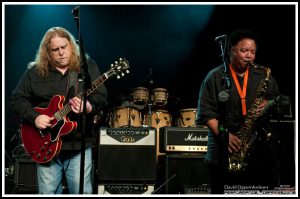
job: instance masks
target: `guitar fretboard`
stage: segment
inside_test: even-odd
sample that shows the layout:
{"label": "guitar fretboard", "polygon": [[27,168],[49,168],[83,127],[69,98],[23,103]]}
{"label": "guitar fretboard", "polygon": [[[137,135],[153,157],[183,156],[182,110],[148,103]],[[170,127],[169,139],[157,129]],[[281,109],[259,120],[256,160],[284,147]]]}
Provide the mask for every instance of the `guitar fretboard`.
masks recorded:
{"label": "guitar fretboard", "polygon": [[[103,82],[107,80],[108,78],[114,74],[112,70],[110,70],[102,75],[94,81],[92,82],[91,89],[90,87],[87,91],[87,96],[88,96],[93,92],[94,92],[96,88],[103,84]],[[64,107],[55,114],[55,116],[58,121],[62,119],[72,110],[70,105],[67,103]],[[76,96],[80,99],[84,98],[83,97],[84,92],[82,91]]]}

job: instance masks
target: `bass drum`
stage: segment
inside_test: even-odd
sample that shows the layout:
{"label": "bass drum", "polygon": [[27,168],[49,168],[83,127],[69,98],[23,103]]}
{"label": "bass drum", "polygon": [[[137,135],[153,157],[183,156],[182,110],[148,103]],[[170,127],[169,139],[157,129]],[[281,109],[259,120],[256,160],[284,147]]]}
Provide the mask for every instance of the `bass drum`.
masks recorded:
{"label": "bass drum", "polygon": [[114,128],[129,127],[129,126],[136,127],[140,127],[142,123],[142,119],[141,114],[137,109],[130,107],[116,107],[110,117],[110,127]]}
{"label": "bass drum", "polygon": [[177,119],[177,126],[182,127],[196,127],[195,121],[197,112],[197,109],[195,108],[189,108],[187,109],[183,109],[179,110],[179,115]]}

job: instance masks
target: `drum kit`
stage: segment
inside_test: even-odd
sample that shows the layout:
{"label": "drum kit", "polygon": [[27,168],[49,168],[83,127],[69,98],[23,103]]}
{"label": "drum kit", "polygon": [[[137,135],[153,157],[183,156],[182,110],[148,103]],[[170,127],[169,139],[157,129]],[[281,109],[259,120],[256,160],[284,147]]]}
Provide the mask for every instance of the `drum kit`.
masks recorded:
{"label": "drum kit", "polygon": [[[172,117],[170,113],[163,108],[167,105],[168,95],[167,89],[161,88],[157,88],[153,89],[152,93],[149,95],[149,90],[145,87],[138,87],[132,90],[131,97],[133,103],[129,102],[130,106],[127,105],[123,106],[119,106],[113,109],[113,112],[110,116],[109,123],[111,128],[134,127],[153,127],[157,129],[157,130],[161,127],[168,126],[172,126]],[[148,111],[144,114],[142,114],[143,110],[148,106]]]}
{"label": "drum kit", "polygon": [[[133,89],[131,93],[131,102],[124,106],[119,106],[115,107],[109,115],[109,126],[112,128],[135,127],[153,127],[159,130],[159,128],[167,126],[173,126],[172,115],[165,108],[167,104],[168,100],[168,93],[167,89],[163,88],[154,88],[150,94],[148,88],[144,87],[138,87]],[[197,110],[196,108],[188,108],[184,109],[179,109],[177,118],[174,122],[174,126],[183,127],[196,127],[195,122]]]}

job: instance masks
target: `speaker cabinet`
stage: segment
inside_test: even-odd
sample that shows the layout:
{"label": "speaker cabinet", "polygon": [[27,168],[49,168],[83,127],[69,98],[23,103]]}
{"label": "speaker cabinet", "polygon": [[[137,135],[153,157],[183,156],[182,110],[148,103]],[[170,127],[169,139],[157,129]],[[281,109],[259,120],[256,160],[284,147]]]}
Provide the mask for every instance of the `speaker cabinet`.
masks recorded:
{"label": "speaker cabinet", "polygon": [[135,128],[122,128],[118,129],[100,129],[98,163],[98,179],[100,183],[123,182],[144,182],[155,181],[156,177],[156,130],[154,129],[143,128],[139,129]]}
{"label": "speaker cabinet", "polygon": [[14,193],[37,193],[37,180],[36,167],[36,163],[34,162],[30,159],[17,159],[14,165]]}
{"label": "speaker cabinet", "polygon": [[177,154],[167,154],[165,161],[165,170],[166,168],[165,177],[165,181],[169,181],[165,186],[165,194],[184,194],[188,193],[190,194],[194,191],[205,193],[209,190],[204,187],[208,187],[210,183],[209,180],[208,168],[204,162],[204,154],[188,153],[179,153]]}
{"label": "speaker cabinet", "polygon": [[279,173],[279,184],[282,185],[287,185],[292,187],[295,186],[295,131],[295,121],[279,121],[273,120],[271,121],[270,122],[272,135],[274,138],[278,143],[278,161],[279,169],[278,167]]}

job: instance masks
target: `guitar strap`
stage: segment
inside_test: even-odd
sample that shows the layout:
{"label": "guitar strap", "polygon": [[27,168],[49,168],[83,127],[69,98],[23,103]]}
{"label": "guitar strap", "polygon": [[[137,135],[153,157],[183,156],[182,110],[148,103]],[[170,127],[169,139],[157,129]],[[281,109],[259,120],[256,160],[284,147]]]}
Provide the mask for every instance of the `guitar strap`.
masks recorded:
{"label": "guitar strap", "polygon": [[78,77],[78,72],[72,70],[71,72],[70,70],[70,74],[68,75],[70,75],[70,79],[69,88],[72,88],[70,87],[75,86],[76,81]]}
{"label": "guitar strap", "polygon": [[67,99],[68,99],[75,96],[76,94],[77,96],[77,92],[78,88],[77,90],[78,84],[77,86],[78,73],[77,71],[73,71],[73,70],[69,72],[69,84],[67,90],[68,88],[67,93],[67,97],[66,95]]}

